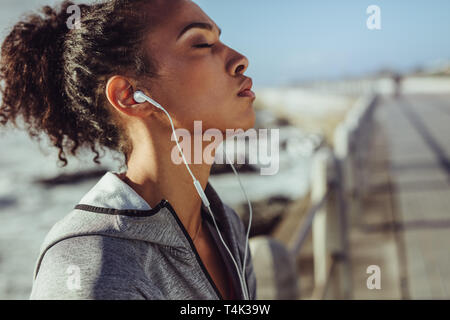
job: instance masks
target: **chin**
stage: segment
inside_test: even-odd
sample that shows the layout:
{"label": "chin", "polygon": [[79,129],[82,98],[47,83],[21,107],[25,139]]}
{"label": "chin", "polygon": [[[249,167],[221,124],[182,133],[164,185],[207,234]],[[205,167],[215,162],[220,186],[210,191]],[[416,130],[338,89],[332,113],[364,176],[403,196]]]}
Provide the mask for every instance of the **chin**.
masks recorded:
{"label": "chin", "polygon": [[254,128],[256,119],[255,111],[251,105],[245,112],[240,115],[236,124],[235,125],[236,129],[239,128],[245,131],[250,130],[248,129]]}
{"label": "chin", "polygon": [[250,103],[246,106],[238,106],[234,108],[232,113],[230,112],[227,114],[222,114],[222,119],[227,119],[217,128],[221,128],[221,131],[225,134],[227,129],[230,130],[236,130],[241,129],[246,132],[249,129],[254,128],[256,119],[256,115],[252,103]]}
{"label": "chin", "polygon": [[247,113],[245,118],[247,121],[248,122],[247,127],[245,130],[247,130],[251,128],[254,128],[256,120],[256,116],[255,111],[253,107],[253,101],[248,108],[248,113]]}

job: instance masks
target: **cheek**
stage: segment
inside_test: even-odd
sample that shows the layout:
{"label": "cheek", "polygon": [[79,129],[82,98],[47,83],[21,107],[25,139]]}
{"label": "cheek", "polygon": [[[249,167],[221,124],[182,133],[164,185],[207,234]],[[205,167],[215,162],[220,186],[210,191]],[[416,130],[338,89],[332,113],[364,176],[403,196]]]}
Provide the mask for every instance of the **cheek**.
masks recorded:
{"label": "cheek", "polygon": [[224,71],[219,72],[219,68],[213,66],[206,63],[191,63],[177,67],[177,76],[173,78],[170,92],[172,103],[179,113],[180,117],[187,121],[201,120],[205,122],[220,121],[229,111],[233,96],[232,90],[227,87]]}
{"label": "cheek", "polygon": [[183,91],[187,90],[195,98],[199,99],[203,103],[211,102],[215,99],[224,99],[227,93],[227,89],[224,72],[220,70],[218,66],[211,63],[197,63],[189,66],[187,72],[183,73],[183,79],[181,85],[185,87]]}

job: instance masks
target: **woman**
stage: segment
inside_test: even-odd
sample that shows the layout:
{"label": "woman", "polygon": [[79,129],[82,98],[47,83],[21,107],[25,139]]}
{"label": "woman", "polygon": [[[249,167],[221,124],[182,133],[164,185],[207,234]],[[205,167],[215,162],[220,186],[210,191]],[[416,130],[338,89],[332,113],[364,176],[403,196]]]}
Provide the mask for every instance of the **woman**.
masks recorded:
{"label": "woman", "polygon": [[[35,269],[31,299],[245,299],[237,271],[192,183],[192,179],[184,165],[175,164],[170,157],[176,142],[171,140],[172,132],[167,115],[149,103],[137,103],[132,96],[139,89],[160,103],[171,116],[176,128],[185,128],[193,132],[194,120],[202,120],[202,129],[216,128],[223,132],[227,129],[248,129],[254,126],[253,94],[242,90],[251,88],[251,80],[243,75],[248,66],[247,58],[220,42],[220,29],[196,4],[188,0],[110,0],[90,6],[82,4],[80,18],[77,22],[73,3],[64,1],[58,11],[47,6],[42,9],[44,15],[31,15],[15,25],[2,44],[1,66],[2,96],[0,119],[3,125],[22,117],[32,138],[44,131],[59,150],[59,159],[66,165],[66,151],[75,156],[79,147],[88,146],[96,155],[93,161],[98,162],[97,146],[110,148],[123,154],[127,170],[123,172],[108,171],[79,202],[72,211],[52,228],[42,245]],[[207,163],[191,164],[190,168],[208,197],[219,229],[238,265],[246,261],[244,276],[249,299],[256,299],[256,282],[249,250],[244,260],[246,230],[236,213],[221,201],[208,181],[211,165]]]}

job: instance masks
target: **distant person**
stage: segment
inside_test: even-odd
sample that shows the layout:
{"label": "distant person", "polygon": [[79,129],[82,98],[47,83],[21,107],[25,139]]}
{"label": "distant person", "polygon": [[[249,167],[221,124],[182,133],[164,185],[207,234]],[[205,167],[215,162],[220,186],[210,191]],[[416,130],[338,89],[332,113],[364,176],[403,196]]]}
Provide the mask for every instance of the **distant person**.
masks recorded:
{"label": "distant person", "polygon": [[[204,163],[190,166],[210,202],[212,216],[197,192],[187,168],[172,161],[171,151],[176,145],[171,138],[173,132],[167,115],[147,100],[142,101],[134,94],[139,91],[161,103],[173,119],[176,127],[192,131],[194,120],[202,120],[202,129],[217,128],[224,132],[228,129],[248,129],[254,126],[255,114],[252,104],[255,98],[251,89],[251,79],[243,75],[249,63],[246,57],[220,41],[220,31],[213,21],[191,0],[108,0],[92,5],[81,5],[81,18],[76,28],[68,29],[71,2],[65,0],[58,11],[48,6],[44,7],[41,15],[31,14],[15,25],[2,44],[0,77],[2,99],[0,107],[0,120],[3,125],[22,117],[31,135],[46,133],[59,151],[59,159],[67,166],[66,151],[75,156],[79,147],[88,146],[96,155],[94,162],[99,163],[98,147],[119,151],[124,156],[127,172],[108,171],[65,217],[55,224],[45,239],[35,266],[31,299],[242,299],[256,299],[256,280],[243,222],[231,208],[223,203],[208,181],[211,165]],[[227,247],[222,243],[221,234]]]}
{"label": "distant person", "polygon": [[394,95],[397,99],[398,98],[401,96],[402,77],[399,73],[395,73],[392,78],[393,78],[394,86],[395,86],[394,91]]}

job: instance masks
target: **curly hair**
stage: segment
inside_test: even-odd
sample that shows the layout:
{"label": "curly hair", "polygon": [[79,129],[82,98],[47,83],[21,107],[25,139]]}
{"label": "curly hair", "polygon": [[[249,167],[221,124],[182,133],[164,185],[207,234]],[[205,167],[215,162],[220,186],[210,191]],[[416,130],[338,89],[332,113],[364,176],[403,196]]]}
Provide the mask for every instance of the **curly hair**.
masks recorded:
{"label": "curly hair", "polygon": [[0,123],[5,126],[9,121],[17,128],[17,119],[21,116],[30,137],[40,141],[40,133],[44,132],[50,139],[52,145],[59,149],[58,159],[63,163],[63,167],[67,165],[66,151],[76,157],[79,147],[87,146],[96,154],[92,161],[99,164],[99,153],[96,146],[109,148],[123,154],[127,164],[132,148],[127,133],[106,98],[105,89],[108,78],[113,75],[118,74],[129,76],[135,79],[158,78],[158,63],[145,51],[143,43],[150,30],[155,26],[148,14],[147,6],[152,4],[153,0],[109,0],[90,5],[77,5],[81,12],[81,17],[75,28],[70,28],[68,22],[73,2],[66,0],[60,4],[59,9],[48,6],[42,7],[39,12],[30,14],[14,25],[2,44],[0,63],[0,92],[2,99],[0,106]]}

